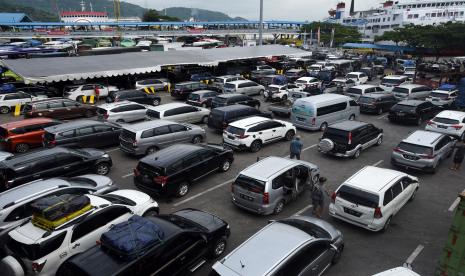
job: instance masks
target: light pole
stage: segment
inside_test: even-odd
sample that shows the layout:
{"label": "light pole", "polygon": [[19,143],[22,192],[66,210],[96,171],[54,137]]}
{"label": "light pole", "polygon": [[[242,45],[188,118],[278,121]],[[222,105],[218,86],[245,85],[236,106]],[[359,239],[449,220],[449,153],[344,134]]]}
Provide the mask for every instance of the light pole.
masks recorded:
{"label": "light pole", "polygon": [[263,44],[263,0],[260,0],[260,12],[259,29],[259,46],[262,46]]}

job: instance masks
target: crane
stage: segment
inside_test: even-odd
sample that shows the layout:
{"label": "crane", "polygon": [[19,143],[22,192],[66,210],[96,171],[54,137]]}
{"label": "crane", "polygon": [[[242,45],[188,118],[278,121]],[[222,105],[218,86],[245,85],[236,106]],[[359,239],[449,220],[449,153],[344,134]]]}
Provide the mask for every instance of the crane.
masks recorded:
{"label": "crane", "polygon": [[114,13],[116,20],[117,24],[119,22],[120,12],[120,2],[119,0],[115,0],[113,1],[114,7]]}

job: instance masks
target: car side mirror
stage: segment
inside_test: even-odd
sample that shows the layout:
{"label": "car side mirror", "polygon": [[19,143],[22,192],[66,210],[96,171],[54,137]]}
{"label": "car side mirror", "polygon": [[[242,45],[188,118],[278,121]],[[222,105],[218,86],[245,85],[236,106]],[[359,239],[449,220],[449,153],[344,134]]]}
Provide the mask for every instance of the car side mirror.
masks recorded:
{"label": "car side mirror", "polygon": [[331,243],[330,246],[331,248],[337,252],[339,251],[338,247]]}
{"label": "car side mirror", "polygon": [[277,220],[268,220],[268,224],[275,222]]}

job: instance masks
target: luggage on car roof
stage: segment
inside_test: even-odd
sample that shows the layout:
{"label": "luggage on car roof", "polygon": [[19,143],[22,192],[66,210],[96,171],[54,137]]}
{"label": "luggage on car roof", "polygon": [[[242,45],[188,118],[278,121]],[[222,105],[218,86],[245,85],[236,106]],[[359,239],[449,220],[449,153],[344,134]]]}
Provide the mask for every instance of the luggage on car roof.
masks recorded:
{"label": "luggage on car roof", "polygon": [[101,239],[100,239],[102,248],[107,250],[124,259],[129,260],[134,259],[148,251],[151,247],[164,239],[164,233],[160,227],[151,221],[140,216],[134,215],[127,221],[115,225],[107,232],[102,234]]}

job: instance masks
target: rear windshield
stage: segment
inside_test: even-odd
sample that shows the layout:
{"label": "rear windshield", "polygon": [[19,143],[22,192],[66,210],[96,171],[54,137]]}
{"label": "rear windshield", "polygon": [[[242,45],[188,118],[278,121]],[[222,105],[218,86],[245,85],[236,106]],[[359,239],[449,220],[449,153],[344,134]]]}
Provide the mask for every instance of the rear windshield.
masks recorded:
{"label": "rear windshield", "polygon": [[375,98],[367,97],[362,96],[362,97],[359,98],[358,102],[361,103],[372,103],[376,101],[376,99]]}
{"label": "rear windshield", "polygon": [[409,93],[409,89],[400,87],[395,87],[394,89],[393,87],[393,92],[398,93],[407,94]]}
{"label": "rear windshield", "polygon": [[347,74],[347,76],[345,77],[353,79],[355,78],[356,80],[358,77],[358,75],[356,74]]}
{"label": "rear windshield", "polygon": [[393,107],[393,110],[398,111],[413,111],[417,108],[414,106],[399,104],[398,104]]}
{"label": "rear windshield", "polygon": [[398,146],[399,149],[409,152],[419,154],[431,155],[432,151],[432,148],[425,146],[417,145],[409,143],[403,142],[401,142]]}
{"label": "rear windshield", "polygon": [[438,123],[447,124],[453,125],[461,123],[459,121],[459,120],[450,119],[448,118],[436,117],[432,119],[434,120],[433,121]]}
{"label": "rear windshield", "polygon": [[303,80],[296,80],[295,83],[302,84],[307,84],[307,81]]}
{"label": "rear windshield", "polygon": [[235,88],[235,85],[230,83],[226,83],[224,86],[224,88],[233,89]]}
{"label": "rear windshield", "polygon": [[312,107],[312,105],[300,104],[294,104],[292,108],[292,112],[296,115],[308,116],[312,117],[315,116],[315,111]]}
{"label": "rear windshield", "polygon": [[185,84],[176,84],[174,88],[177,89],[181,89],[179,90],[186,89],[187,88]]}
{"label": "rear windshield", "polygon": [[81,186],[93,187],[91,188],[97,187],[97,183],[92,180],[88,178],[82,177],[74,177],[68,180],[70,181],[68,182]]}
{"label": "rear windshield", "polygon": [[219,83],[223,84],[224,83],[224,79],[222,78],[215,78],[213,81],[213,82],[218,83]]}
{"label": "rear windshield", "polygon": [[356,189],[349,186],[345,185],[341,186],[337,193],[337,196],[343,199],[358,205],[360,205],[368,207],[375,208],[379,206],[379,198],[377,195]]}
{"label": "rear windshield", "polygon": [[235,181],[234,184],[240,187],[248,190],[252,192],[261,193],[265,192],[265,182],[254,179],[247,176],[241,175],[239,175]]}
{"label": "rear windshield", "polygon": [[298,74],[300,72],[293,71],[289,71],[285,73],[285,75],[290,76],[294,76]]}
{"label": "rear windshield", "polygon": [[24,244],[19,242],[15,240],[10,237],[7,243],[8,248],[16,255],[31,260],[36,260],[45,256],[58,249],[61,245],[66,235],[66,231],[54,237],[50,238],[39,244]]}
{"label": "rear windshield", "polygon": [[402,79],[395,79],[383,78],[382,81],[383,84],[399,84],[403,82],[405,81]]}
{"label": "rear windshield", "polygon": [[219,103],[226,103],[228,99],[223,97],[215,97],[213,100],[214,102]]}
{"label": "rear windshield", "polygon": [[121,137],[126,140],[135,141],[136,137],[136,134],[133,132],[127,130],[123,130],[121,133]]}
{"label": "rear windshield", "polygon": [[268,90],[272,92],[279,92],[279,88],[277,87],[268,87]]}
{"label": "rear windshield", "polygon": [[160,112],[153,110],[149,109],[146,111],[146,115],[152,118],[160,119]]}
{"label": "rear windshield", "polygon": [[439,99],[444,99],[448,98],[449,95],[445,93],[432,92],[430,95],[430,97],[441,98]]}
{"label": "rear windshield", "polygon": [[351,94],[355,94],[360,95],[362,94],[362,89],[356,88],[355,88],[352,87],[348,89],[347,93]]}
{"label": "rear windshield", "polygon": [[189,93],[188,99],[194,101],[199,101],[200,99],[200,95],[192,93],[190,95]]}
{"label": "rear windshield", "polygon": [[138,170],[140,174],[144,175],[148,175],[152,177],[158,176],[161,175],[165,175],[165,169],[160,167],[153,166],[142,162],[139,162],[137,166],[137,170]]}
{"label": "rear windshield", "polygon": [[347,131],[342,130],[333,128],[329,128],[324,132],[323,137],[324,138],[331,138],[337,141],[338,142],[342,142],[347,141],[349,136],[349,132]]}
{"label": "rear windshield", "polygon": [[70,87],[66,87],[64,88],[64,92],[70,92],[75,90],[79,88],[79,86],[74,86]]}
{"label": "rear windshield", "polygon": [[97,110],[97,114],[104,115],[107,113],[107,110],[106,110],[102,108],[98,108]]}
{"label": "rear windshield", "polygon": [[244,134],[245,130],[243,129],[232,126],[228,126],[226,130],[227,132],[235,135],[239,135],[240,136]]}

